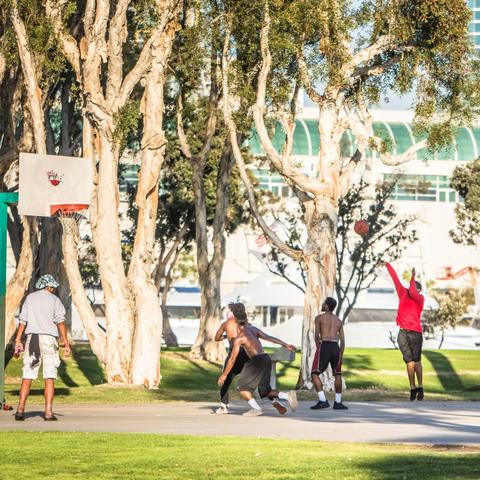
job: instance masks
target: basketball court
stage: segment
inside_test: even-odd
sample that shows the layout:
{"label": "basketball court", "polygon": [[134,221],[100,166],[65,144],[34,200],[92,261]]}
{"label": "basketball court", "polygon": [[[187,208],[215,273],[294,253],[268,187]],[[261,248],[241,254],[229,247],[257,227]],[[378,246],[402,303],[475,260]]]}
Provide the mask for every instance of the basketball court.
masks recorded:
{"label": "basketball court", "polygon": [[240,415],[246,410],[245,403],[233,403],[231,415],[216,415],[212,413],[216,405],[204,402],[173,402],[123,405],[55,405],[54,410],[60,420],[53,425],[43,421],[41,406],[31,405],[24,422],[13,422],[13,412],[0,412],[0,430],[106,432],[168,434],[218,435],[315,440],[334,442],[414,443],[431,444],[480,445],[480,416],[475,402],[427,402],[411,404],[407,402],[348,402],[349,411],[338,411],[328,410],[313,412],[309,408],[313,402],[300,402],[297,412],[280,417],[272,407],[265,405],[265,415],[261,417],[247,418]]}

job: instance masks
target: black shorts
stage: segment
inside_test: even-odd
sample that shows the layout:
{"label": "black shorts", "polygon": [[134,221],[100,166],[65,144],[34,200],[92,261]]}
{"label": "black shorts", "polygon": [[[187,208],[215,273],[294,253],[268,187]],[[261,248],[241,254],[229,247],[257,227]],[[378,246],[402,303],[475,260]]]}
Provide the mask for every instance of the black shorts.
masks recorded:
{"label": "black shorts", "polygon": [[319,374],[324,373],[330,364],[334,375],[341,375],[341,368],[342,358],[338,342],[334,341],[322,341],[316,351],[314,358],[312,369],[312,373]]}
{"label": "black shorts", "polygon": [[270,358],[265,352],[250,359],[246,362],[237,382],[237,389],[240,391],[249,391],[253,393],[257,387],[261,398],[268,395],[272,391],[270,383],[272,363]]}
{"label": "black shorts", "polygon": [[397,340],[399,348],[402,353],[404,362],[406,363],[413,362],[417,362],[421,361],[422,346],[423,342],[423,338],[422,333],[410,330],[400,329]]}

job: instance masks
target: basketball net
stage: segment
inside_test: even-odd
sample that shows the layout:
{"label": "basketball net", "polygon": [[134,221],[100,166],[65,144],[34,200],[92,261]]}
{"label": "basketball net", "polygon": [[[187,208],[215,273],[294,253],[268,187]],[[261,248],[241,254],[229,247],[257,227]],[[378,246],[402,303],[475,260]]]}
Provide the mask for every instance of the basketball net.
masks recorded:
{"label": "basketball net", "polygon": [[58,204],[56,205],[51,205],[51,215],[59,218],[62,225],[63,230],[65,234],[78,234],[78,225],[80,221],[86,217],[86,213],[88,210],[89,204]]}

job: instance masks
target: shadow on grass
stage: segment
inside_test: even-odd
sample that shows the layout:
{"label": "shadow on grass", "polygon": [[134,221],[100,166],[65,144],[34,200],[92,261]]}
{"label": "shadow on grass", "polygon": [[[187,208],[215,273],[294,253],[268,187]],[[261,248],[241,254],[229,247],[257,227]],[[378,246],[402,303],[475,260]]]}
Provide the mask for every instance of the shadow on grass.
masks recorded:
{"label": "shadow on grass", "polygon": [[347,350],[344,359],[343,357],[342,366],[346,369],[353,369],[370,370],[374,370],[371,357],[370,355],[360,354],[349,354]]}
{"label": "shadow on grass", "polygon": [[423,352],[432,365],[443,388],[447,391],[452,390],[459,391],[463,391],[465,387],[461,379],[453,367],[449,359],[439,351],[433,351],[429,350]]}
{"label": "shadow on grass", "polygon": [[100,365],[97,359],[91,350],[89,346],[79,346],[71,350],[72,352],[73,358],[77,364],[79,369],[83,374],[91,385],[97,385],[105,383],[106,381],[103,370]]}
{"label": "shadow on grass", "polygon": [[479,478],[480,472],[480,455],[476,454],[460,455],[454,455],[456,448],[462,451],[462,447],[446,448],[447,449],[452,449],[452,455],[443,455],[420,452],[413,454],[408,454],[386,455],[379,457],[369,458],[365,460],[354,460],[351,465],[359,469],[364,473],[368,472],[369,477],[383,480],[392,479],[426,479],[433,480]]}
{"label": "shadow on grass", "polygon": [[[55,395],[68,396],[71,394],[70,389],[68,388],[64,388],[60,387],[60,388],[55,387]],[[43,396],[44,394],[44,389],[39,388],[35,388],[30,390],[30,396]],[[19,389],[11,390],[11,394],[17,396],[19,395]]]}
{"label": "shadow on grass", "polygon": [[77,387],[79,386],[70,376],[67,371],[67,367],[64,361],[62,359],[60,365],[58,369],[58,374],[60,378],[67,387]]}

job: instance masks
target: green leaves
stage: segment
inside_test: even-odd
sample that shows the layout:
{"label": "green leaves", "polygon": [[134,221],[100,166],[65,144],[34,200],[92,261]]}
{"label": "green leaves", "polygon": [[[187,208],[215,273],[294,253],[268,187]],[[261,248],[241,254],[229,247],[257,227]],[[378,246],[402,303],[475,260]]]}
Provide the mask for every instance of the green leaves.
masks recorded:
{"label": "green leaves", "polygon": [[132,140],[139,137],[138,133],[141,116],[140,109],[140,102],[137,100],[129,100],[118,112],[114,114],[114,124],[115,126],[113,134],[113,138],[121,155],[123,151]]}
{"label": "green leaves", "polygon": [[455,213],[457,221],[457,229],[450,231],[450,235],[456,243],[460,243],[468,245],[476,245],[480,237],[480,159],[478,159],[464,166],[455,168],[451,181],[451,187],[455,189],[461,197],[462,203],[457,204],[455,208]]}

